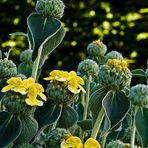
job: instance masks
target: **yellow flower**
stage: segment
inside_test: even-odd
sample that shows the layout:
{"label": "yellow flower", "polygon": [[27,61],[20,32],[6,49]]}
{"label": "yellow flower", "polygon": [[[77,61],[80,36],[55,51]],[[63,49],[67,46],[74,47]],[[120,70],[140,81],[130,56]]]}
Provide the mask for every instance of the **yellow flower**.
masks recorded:
{"label": "yellow flower", "polygon": [[106,64],[106,66],[110,66],[108,67],[112,66],[113,71],[117,71],[124,72],[124,73],[129,72],[129,70],[127,66],[128,66],[125,60],[124,62],[122,59],[122,61],[117,59],[109,59]]}
{"label": "yellow flower", "polygon": [[6,92],[10,90],[13,91],[18,92],[22,94],[26,94],[27,92],[26,93],[26,89],[22,84],[22,79],[18,77],[13,77],[11,78],[7,81],[8,85],[4,87],[1,91],[4,92]]}
{"label": "yellow flower", "polygon": [[85,91],[83,87],[80,85],[84,85],[84,81],[81,77],[77,76],[76,72],[72,71],[70,73],[69,71],[68,85],[68,90],[75,94],[79,93],[81,89],[85,94]]}
{"label": "yellow flower", "polygon": [[[44,92],[44,88],[39,84],[34,82],[36,81],[32,78],[30,78],[22,80],[21,78],[17,77],[13,77],[11,78],[7,81],[8,85],[3,88],[2,91],[2,92],[13,91],[17,92],[23,95],[26,95],[26,97],[25,101],[28,105],[33,106],[41,106],[43,105],[43,101],[39,100],[41,99],[45,101],[46,101],[46,96],[42,93]],[[40,97],[38,100],[38,96]]]}
{"label": "yellow flower", "polygon": [[92,42],[95,44],[99,44],[97,45],[103,44],[103,42],[99,40],[96,40]]}
{"label": "yellow flower", "polygon": [[66,140],[61,143],[61,148],[83,148],[83,143],[82,145],[81,139],[75,136],[70,136],[70,137],[66,139]]}
{"label": "yellow flower", "polygon": [[87,140],[84,144],[84,148],[101,148],[101,147],[98,141],[92,138],[91,138],[87,139]]}
{"label": "yellow flower", "polygon": [[25,79],[22,81],[22,84],[26,89],[29,88],[30,85],[35,83],[35,80],[34,79],[30,77],[31,78]]}
{"label": "yellow flower", "polygon": [[81,89],[84,93],[85,92],[84,88],[80,85],[84,85],[84,81],[81,77],[77,76],[76,72],[72,71],[68,73],[69,72],[65,71],[53,70],[50,74],[50,76],[46,78],[43,79],[48,80],[50,80],[52,82],[53,80],[63,82],[66,88],[67,86],[68,90],[75,94],[79,93]]}
{"label": "yellow flower", "polygon": [[54,70],[51,72],[50,71],[50,76],[46,78],[43,79],[48,80],[56,80],[62,82],[66,81],[68,77],[68,72],[65,71],[64,73],[64,71]]}
{"label": "yellow flower", "polygon": [[46,96],[41,92],[44,92],[44,90],[42,86],[40,84],[34,83],[35,84],[31,84],[28,89],[27,99],[26,97],[25,101],[26,103],[31,106],[42,106],[43,105],[43,101],[37,99],[37,98],[39,95],[42,100],[46,101]]}
{"label": "yellow flower", "polygon": [[84,144],[84,146],[80,138],[75,136],[69,136],[68,138],[61,143],[61,148],[101,148],[101,147],[98,141],[92,138],[87,139],[87,140]]}

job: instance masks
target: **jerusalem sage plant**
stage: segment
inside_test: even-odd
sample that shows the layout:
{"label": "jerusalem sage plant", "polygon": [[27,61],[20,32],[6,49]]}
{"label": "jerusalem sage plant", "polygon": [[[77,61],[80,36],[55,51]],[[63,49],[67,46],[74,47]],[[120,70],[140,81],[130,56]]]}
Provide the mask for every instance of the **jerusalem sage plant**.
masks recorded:
{"label": "jerusalem sage plant", "polygon": [[22,35],[28,38],[29,45],[28,49],[24,51],[20,54],[20,59],[21,63],[17,66],[9,59],[10,52],[4,54],[7,57],[2,59],[2,53],[0,53],[0,86],[1,90],[0,97],[1,104],[0,111],[0,147],[33,148],[33,147],[66,148],[120,148],[140,146],[144,148],[148,147],[147,136],[148,138],[148,130],[147,126],[148,120],[148,88],[147,84],[139,84],[131,87],[131,79],[135,76],[139,76],[143,78],[148,82],[148,70],[137,69],[130,71],[126,62],[121,54],[116,51],[107,52],[107,46],[99,40],[91,42],[87,47],[88,58],[80,62],[77,69],[77,73],[73,71],[52,70],[44,80],[49,82],[46,89],[38,83],[38,79],[47,56],[62,42],[65,34],[64,27],[59,19],[63,16],[65,6],[62,0],[38,0],[35,7],[36,12],[30,14],[27,19],[27,33],[19,32],[13,33],[10,35]]}

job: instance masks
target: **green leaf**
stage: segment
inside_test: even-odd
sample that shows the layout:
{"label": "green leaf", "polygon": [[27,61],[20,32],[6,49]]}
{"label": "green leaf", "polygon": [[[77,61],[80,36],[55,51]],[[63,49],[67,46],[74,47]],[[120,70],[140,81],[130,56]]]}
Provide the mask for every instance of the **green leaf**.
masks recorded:
{"label": "green leaf", "polygon": [[107,134],[111,126],[111,124],[108,118],[106,117],[108,116],[105,116],[102,129],[100,136],[101,137],[102,137],[106,134]]}
{"label": "green leaf", "polygon": [[34,116],[37,121],[39,125],[39,129],[43,127],[44,126],[46,126],[51,124],[58,120],[61,114],[62,108],[62,106],[60,105],[54,105],[52,104],[48,101],[43,103],[45,104],[41,107],[37,107],[36,111],[35,112]]}
{"label": "green leaf", "polygon": [[71,127],[72,126],[76,123],[78,119],[78,115],[76,111],[71,107],[67,105],[63,105],[62,112],[60,117],[57,123],[57,127],[63,128],[67,128],[66,129]]}
{"label": "green leaf", "polygon": [[97,85],[95,86],[91,89],[90,94],[91,94],[103,87],[102,85]]}
{"label": "green leaf", "polygon": [[76,110],[79,116],[79,120],[82,120],[83,118],[84,108],[82,104],[80,103],[79,102],[76,106]]}
{"label": "green leaf", "polygon": [[111,129],[115,127],[118,123],[122,121],[128,112],[130,108],[130,101],[129,103],[128,99],[123,91],[121,91],[115,92],[111,91],[110,90],[109,95],[108,95],[103,99],[102,104],[104,109],[106,113],[106,115],[109,120],[111,124]]}
{"label": "green leaf", "polygon": [[30,77],[32,73],[32,65],[27,63],[26,63],[23,62],[19,64],[18,69],[18,74],[23,74],[27,77]]}
{"label": "green leaf", "polygon": [[134,76],[141,77],[145,77],[145,71],[141,69],[134,69],[136,70],[132,70],[132,75]]}
{"label": "green leaf", "polygon": [[26,33],[22,32],[15,32],[8,35],[20,36],[23,36],[28,37],[28,35]]}
{"label": "green leaf", "polygon": [[99,87],[101,86],[97,87],[97,89],[95,89],[95,90],[90,96],[89,106],[90,110],[92,113],[93,120],[95,121],[98,116],[100,110],[102,106],[102,101],[106,94],[107,94],[107,90],[103,87]]}
{"label": "green leaf", "polygon": [[81,128],[83,131],[90,130],[93,128],[92,124],[92,120],[90,119],[85,119],[87,120],[82,120],[77,122],[77,123]]}
{"label": "green leaf", "polygon": [[10,144],[20,135],[22,127],[21,125],[21,121],[18,118],[18,117],[10,115],[8,112],[0,112],[0,147],[4,147],[9,145]]}
{"label": "green leaf", "polygon": [[2,89],[5,85],[6,87],[7,82],[6,84],[6,80],[2,80],[0,83],[0,101],[1,101],[5,94],[6,93],[1,92]]}
{"label": "green leaf", "polygon": [[33,14],[29,15],[27,22],[28,26],[28,36],[33,49],[33,61],[35,60],[38,54],[39,50],[41,50],[41,56],[40,67],[42,66],[47,56],[60,44],[64,37],[65,33],[63,26],[62,26],[60,21],[54,18],[44,18],[40,16],[40,15],[36,13],[31,13]]}
{"label": "green leaf", "polygon": [[145,148],[148,147],[148,109],[146,108],[142,108],[144,109],[139,109],[136,115],[135,119],[136,123],[136,127],[138,132],[142,138],[143,145]]}
{"label": "green leaf", "polygon": [[29,116],[23,116],[22,118],[21,116],[21,120],[20,118],[22,124],[22,128],[21,132],[19,136],[14,143],[14,145],[23,144],[21,143],[26,143],[30,142],[33,137],[34,137],[38,130],[38,124],[37,122],[33,117]]}

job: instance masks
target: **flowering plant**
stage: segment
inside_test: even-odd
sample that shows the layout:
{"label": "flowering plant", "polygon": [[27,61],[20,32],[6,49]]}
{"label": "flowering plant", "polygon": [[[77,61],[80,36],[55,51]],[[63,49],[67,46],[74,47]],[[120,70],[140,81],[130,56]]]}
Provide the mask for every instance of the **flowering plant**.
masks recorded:
{"label": "flowering plant", "polygon": [[29,44],[29,49],[22,52],[20,56],[21,63],[16,66],[9,58],[9,53],[6,54],[6,58],[0,59],[0,86],[1,90],[0,97],[0,147],[25,148],[39,147],[62,148],[120,148],[140,146],[144,148],[148,147],[148,129],[147,125],[148,121],[148,88],[147,84],[138,84],[135,86],[131,86],[131,81],[134,76],[139,76],[145,78],[148,82],[148,69],[145,71],[141,69],[130,70],[127,63],[118,51],[107,52],[107,46],[98,40],[88,44],[87,48],[88,58],[80,62],[76,72],[72,71],[52,70],[44,80],[48,82],[47,88],[38,83],[38,79],[40,76],[42,67],[47,57],[63,40],[65,33],[62,23],[59,19],[63,16],[65,6],[62,0],[37,0],[36,7],[36,12],[29,15],[27,19],[27,33],[16,32],[12,35],[22,35],[28,38]]}

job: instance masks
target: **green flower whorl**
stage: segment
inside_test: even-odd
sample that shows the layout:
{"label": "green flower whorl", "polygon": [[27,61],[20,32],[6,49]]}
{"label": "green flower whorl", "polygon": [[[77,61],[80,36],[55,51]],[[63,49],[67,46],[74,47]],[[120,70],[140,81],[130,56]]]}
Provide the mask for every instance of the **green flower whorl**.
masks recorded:
{"label": "green flower whorl", "polygon": [[66,129],[60,128],[56,128],[56,129],[49,131],[50,132],[46,134],[45,138],[44,142],[45,140],[45,146],[50,147],[58,147],[59,145],[59,148],[60,148],[61,141],[65,138],[65,135],[70,135],[70,134]]}
{"label": "green flower whorl", "polygon": [[49,101],[50,99],[53,103],[58,104],[63,104],[73,102],[76,100],[77,100],[78,95],[76,94],[71,93],[64,85],[65,84],[63,84],[59,82],[55,83],[50,83],[47,87],[46,91]]}
{"label": "green flower whorl", "polygon": [[12,61],[5,58],[6,59],[0,59],[0,79],[4,80],[2,79],[8,79],[9,78],[17,75],[17,67],[16,66]]}
{"label": "green flower whorl", "polygon": [[127,63],[124,61],[122,61],[114,59],[109,59],[106,64],[101,66],[99,70],[98,76],[98,80],[100,84],[110,89],[115,90],[120,90],[124,88],[124,87],[129,85],[130,84],[132,75],[130,71],[127,66]]}
{"label": "green flower whorl", "polygon": [[117,59],[122,61],[123,59],[123,58],[122,54],[116,51],[112,51],[108,53],[105,55],[105,60],[107,63],[108,59]]}
{"label": "green flower whorl", "polygon": [[107,46],[100,41],[99,40],[97,41],[93,41],[92,43],[88,44],[87,49],[87,51],[90,57],[101,57],[105,55],[103,54],[105,54],[107,50]]}
{"label": "green flower whorl", "polygon": [[[123,141],[130,141],[131,137],[131,133],[133,129],[130,125],[127,129],[125,129],[123,137]],[[140,145],[141,141],[141,137],[139,136],[137,132],[136,131],[135,142],[135,143]]]}
{"label": "green flower whorl", "polygon": [[27,116],[30,115],[34,112],[34,107],[27,105],[25,101],[26,95],[22,95],[18,93],[14,92],[7,92],[5,96],[3,98],[2,103],[5,107],[7,111],[11,113],[11,114],[24,115],[24,116],[27,115]]}
{"label": "green flower whorl", "polygon": [[121,141],[120,140],[117,140],[109,142],[109,144],[107,144],[106,148],[126,148],[127,147],[128,148],[128,146]]}
{"label": "green flower whorl", "polygon": [[36,11],[44,17],[50,17],[59,19],[60,18],[63,16],[65,6],[62,0],[37,0],[36,6],[35,7]]}
{"label": "green flower whorl", "polygon": [[138,84],[138,85],[131,87],[131,90],[130,88],[128,99],[129,97],[129,102],[130,100],[132,104],[139,107],[146,107],[144,106],[148,105],[148,86],[143,84]]}
{"label": "green flower whorl", "polygon": [[28,50],[23,51],[20,56],[20,60],[23,62],[28,63],[32,63],[32,54],[33,50],[28,49]]}
{"label": "green flower whorl", "polygon": [[99,70],[99,68],[98,64],[94,61],[90,59],[87,59],[79,63],[77,71],[77,73],[82,77],[88,76],[86,77],[92,76],[92,77],[97,75]]}

